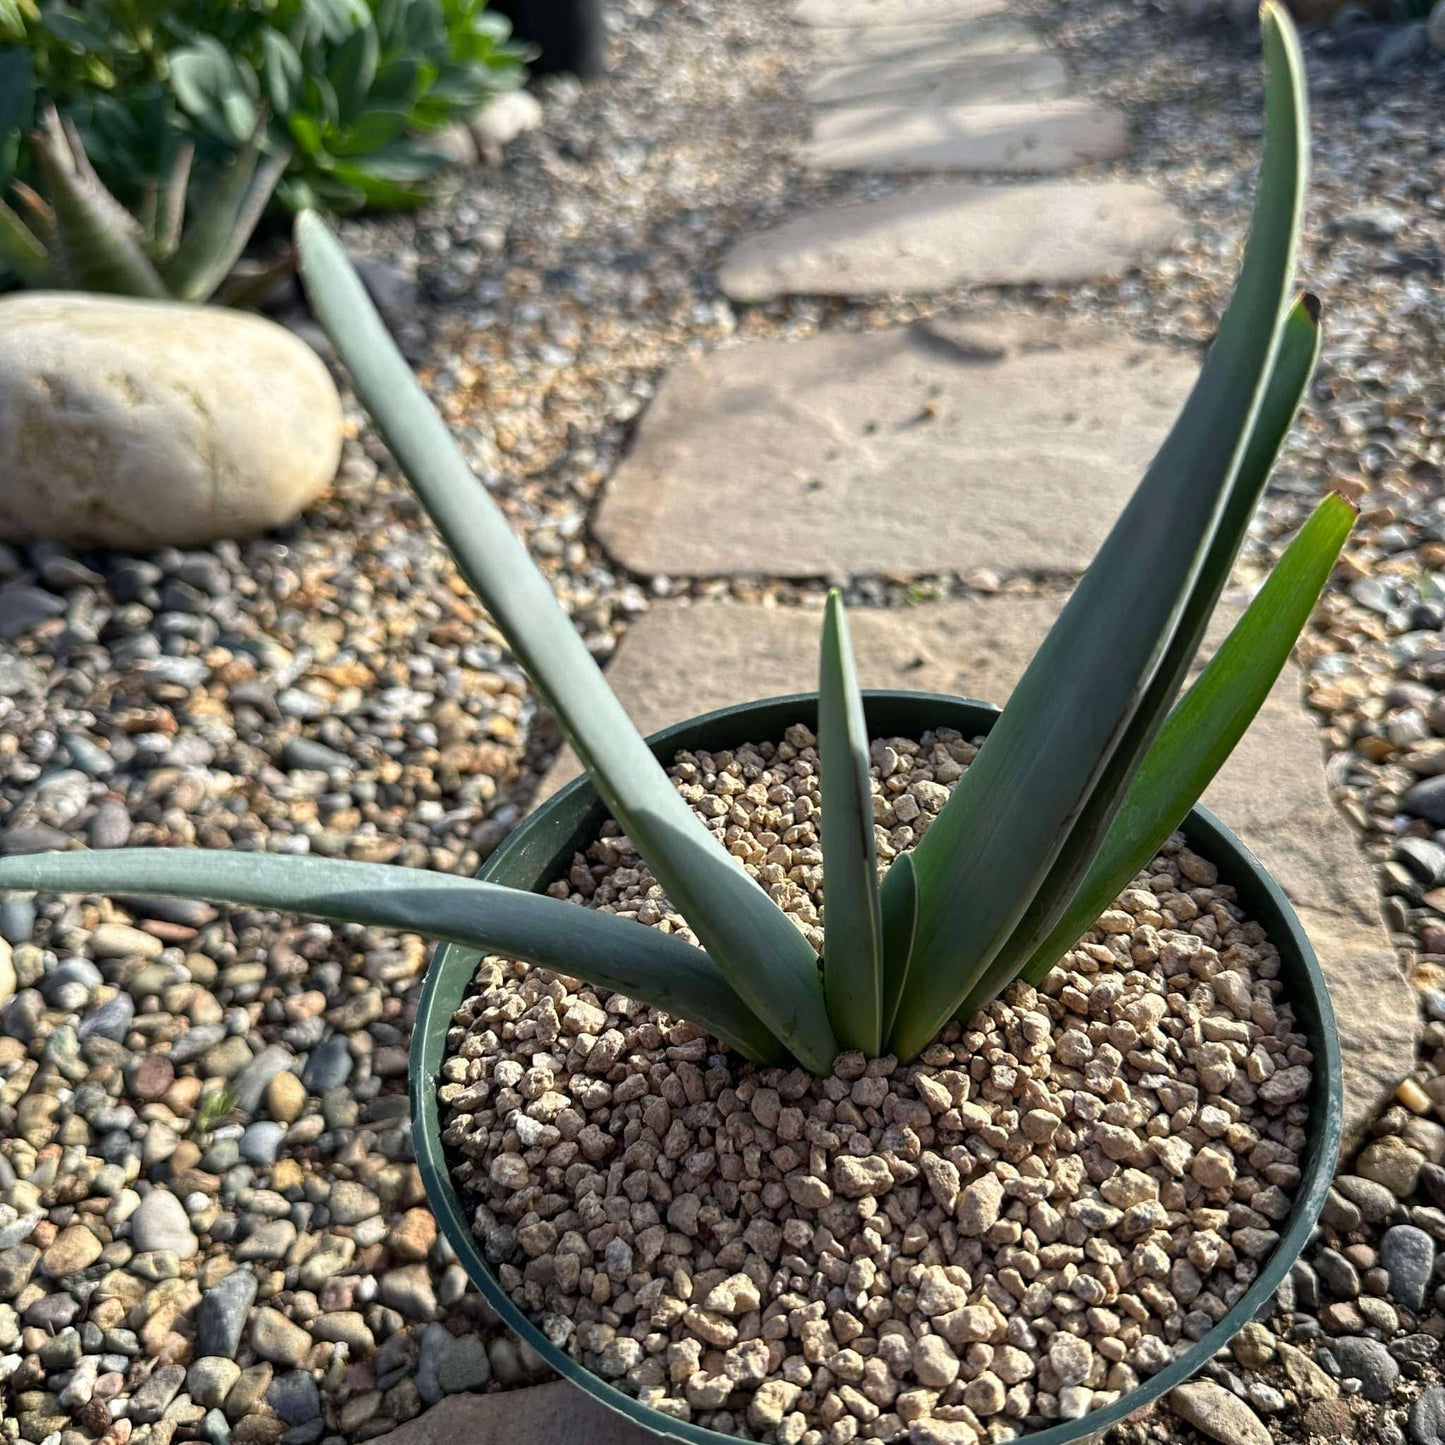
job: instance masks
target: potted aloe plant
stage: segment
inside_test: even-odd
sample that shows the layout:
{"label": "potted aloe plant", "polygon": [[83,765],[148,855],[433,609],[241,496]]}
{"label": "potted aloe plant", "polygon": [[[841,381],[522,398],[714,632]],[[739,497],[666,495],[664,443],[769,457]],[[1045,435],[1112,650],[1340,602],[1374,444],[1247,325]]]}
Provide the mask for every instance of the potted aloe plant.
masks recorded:
{"label": "potted aloe plant", "polygon": [[[793,1444],[866,1438],[961,1444],[1027,1432],[1049,1445],[1096,1432],[1196,1371],[1269,1297],[1313,1228],[1339,1144],[1339,1062],[1329,1001],[1299,922],[1256,859],[1194,803],[1261,705],[1327,579],[1354,519],[1343,498],[1324,499],[1197,681],[1186,677],[1318,353],[1318,304],[1289,297],[1305,174],[1305,114],[1297,40],[1283,10],[1265,5],[1267,142],[1253,224],[1234,298],[1178,422],[1003,711],[955,697],[859,693],[840,598],[827,600],[817,694],[740,705],[643,740],[393,346],[338,245],[314,215],[297,223],[303,278],[356,388],[444,537],[589,770],[513,834],[478,880],[304,857],[147,850],[0,859],[0,888],[182,894],[415,931],[448,941],[431,963],[412,1046],[416,1151],[437,1216],[474,1280],[505,1318],[562,1373],[662,1435],[702,1442],[733,1434]],[[822,954],[785,910],[806,892],[822,905]]]}

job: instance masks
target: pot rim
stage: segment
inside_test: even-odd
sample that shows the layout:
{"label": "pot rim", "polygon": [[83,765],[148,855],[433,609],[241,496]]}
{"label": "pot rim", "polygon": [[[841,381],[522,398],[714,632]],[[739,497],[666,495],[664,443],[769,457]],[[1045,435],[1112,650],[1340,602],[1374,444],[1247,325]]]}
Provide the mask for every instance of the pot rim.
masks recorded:
{"label": "pot rim", "polygon": [[[1075,1420],[1059,1421],[1017,1437],[1030,1445],[1067,1445],[1102,1431],[1196,1375],[1240,1329],[1264,1309],[1309,1239],[1330,1186],[1342,1138],[1343,1101],[1342,1066],[1332,1006],[1316,956],[1288,898],[1256,857],[1232,831],[1202,805],[1195,805],[1181,829],[1195,849],[1220,868],[1221,878],[1235,888],[1247,915],[1262,925],[1280,954],[1288,998],[1312,1051],[1308,1134],[1295,1198],[1280,1239],[1249,1288],[1215,1325],[1168,1365],[1110,1404]],[[537,1352],[554,1371],[615,1412],[662,1438],[697,1445],[725,1445],[741,1438],[675,1419],[621,1391],[552,1344],[511,1299],[491,1271],[468,1224],[468,1211],[450,1177],[441,1131],[437,1091],[451,1020],[470,984],[480,952],[446,943],[437,946],[428,965],[410,1047],[409,1074],[414,1150],[432,1212],[472,1282],[508,1328]],[[531,813],[489,858],[478,877],[507,883],[509,874],[533,874],[532,888],[564,869],[579,836],[594,829],[607,813],[585,771]],[[816,724],[817,693],[806,691],[713,710],[651,734],[646,741],[656,755],[667,760],[683,748],[718,750],[782,734],[778,719]],[[905,735],[938,725],[986,733],[1000,714],[996,706],[968,697],[888,689],[863,691],[870,733]],[[564,833],[555,825],[570,813],[579,820]],[[936,710],[953,715],[947,721],[927,719]],[[733,741],[697,741],[698,733]]]}

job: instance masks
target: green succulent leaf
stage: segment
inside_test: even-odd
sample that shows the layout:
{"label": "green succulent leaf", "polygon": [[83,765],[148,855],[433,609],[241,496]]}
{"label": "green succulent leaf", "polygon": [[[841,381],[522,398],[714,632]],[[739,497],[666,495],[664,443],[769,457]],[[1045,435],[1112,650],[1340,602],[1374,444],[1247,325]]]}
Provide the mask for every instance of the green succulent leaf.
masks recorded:
{"label": "green succulent leaf", "polygon": [[[0,187],[13,175],[21,135],[32,123],[35,98],[35,84],[30,52],[23,47],[0,50]],[[4,38],[5,31],[0,27],[0,39]]]}
{"label": "green succulent leaf", "polygon": [[[1266,61],[1266,142],[1256,206],[1241,275],[1214,345],[1180,418],[1027,671],[978,756],[912,855],[918,890],[918,923],[890,1049],[911,1060],[978,987],[1044,882],[1166,659],[1227,508],[1228,489],[1239,469],[1277,352],[1293,267],[1305,178],[1305,105],[1298,40],[1284,10],[1272,0],[1261,11]],[[904,901],[885,878],[884,914]]]}
{"label": "green succulent leaf", "polygon": [[196,211],[194,220],[173,255],[162,266],[163,279],[180,300],[200,302],[209,298],[237,263],[285,169],[288,155],[260,156],[261,133],[259,129],[246,148],[236,155]]}
{"label": "green succulent leaf", "polygon": [[81,55],[104,47],[104,38],[80,17],[66,11],[49,8],[40,13],[40,26],[63,45]]}
{"label": "green succulent leaf", "polygon": [[177,896],[296,913],[337,921],[404,930],[527,961],[652,1004],[704,1028],[756,1061],[777,1062],[781,1054],[774,1039],[742,1003],[705,952],[655,928],[543,895],[472,880],[391,866],[286,855],[158,848],[27,855],[0,860],[0,890]]}
{"label": "green succulent leaf", "polygon": [[913,853],[898,854],[888,868],[880,894],[881,934],[884,958],[883,991],[883,1031],[885,1039],[891,1036],[904,995],[919,922],[919,889]]}
{"label": "green succulent leaf", "polygon": [[419,62],[411,56],[399,56],[380,67],[369,97],[371,110],[393,110],[409,115],[423,87],[424,71]]}
{"label": "green succulent leaf", "polygon": [[242,145],[254,134],[258,123],[259,85],[251,68],[227,49],[214,35],[197,35],[190,43],[172,53],[169,63],[171,85],[182,108],[198,123],[219,139]]}
{"label": "green succulent leaf", "polygon": [[1122,805],[1130,785],[1188,675],[1276,459],[1297,412],[1317,360],[1320,342],[1319,307],[1313,295],[1297,301],[1284,322],[1282,339],[1240,465],[1228,489],[1223,515],[1170,643],[1122,739],[1027,911],[981,980],[965,999],[958,1013],[963,1017],[1004,989],[1037,950],[1065,912]]}
{"label": "green succulent leaf", "polygon": [[315,312],[346,365],[360,397],[467,577],[554,713],[610,810],[743,1001],[815,1073],[827,1073],[837,1049],[822,996],[816,956],[795,926],[719,845],[685,804],[608,686],[598,666],[504,517],[476,478],[392,341],[338,242],[313,212],[298,217],[297,238],[302,277]]}
{"label": "green succulent leaf", "polygon": [[27,26],[39,19],[39,12],[34,0],[0,0],[0,41],[7,45],[23,44],[27,37]]}
{"label": "green succulent leaf", "polygon": [[1357,515],[1353,505],[1336,493],[1321,501],[1209,663],[1170,714],[1138,772],[1109,833],[1067,910],[1022,970],[1024,980],[1035,987],[1149,861],[1188,813],[1244,734],[1282,670],[1333,569]]}
{"label": "green succulent leaf", "polygon": [[178,145],[176,156],[166,180],[163,197],[159,199],[154,251],[158,260],[170,257],[179,245],[184,225],[186,204],[195,149],[194,142],[187,138]]}
{"label": "green succulent leaf", "polygon": [[301,0],[301,8],[314,32],[331,43],[340,43],[358,28],[368,23],[370,17],[366,0]]}
{"label": "green succulent leaf", "polygon": [[33,136],[33,144],[48,184],[54,219],[54,245],[57,262],[68,283],[76,289],[163,300],[169,293],[143,245],[138,224],[95,178],[77,145],[63,134],[53,118],[48,133]]}
{"label": "green succulent leaf", "polygon": [[354,32],[337,50],[328,69],[328,76],[337,98],[339,118],[344,123],[360,111],[376,76],[380,53],[380,42],[374,25],[369,23]]}
{"label": "green succulent leaf", "polygon": [[365,169],[371,166],[378,152],[382,152],[404,137],[411,124],[411,116],[409,110],[371,107],[355,118],[344,134],[334,138],[331,147],[332,154],[339,158],[357,157],[356,162],[346,162],[348,169]]}
{"label": "green succulent leaf", "polygon": [[288,36],[282,31],[268,27],[261,32],[262,60],[262,78],[269,104],[275,113],[283,115],[289,111],[303,80],[304,70],[301,58]]}
{"label": "green succulent leaf", "polygon": [[53,273],[50,257],[44,245],[19,215],[4,202],[0,200],[0,262],[7,266],[29,286],[42,286],[51,282]]}
{"label": "green succulent leaf", "polygon": [[882,1044],[882,941],[867,728],[841,595],[837,590],[829,592],[823,624],[818,702],[825,943],[823,958],[824,989],[830,1019],[840,1045],[876,1057]]}

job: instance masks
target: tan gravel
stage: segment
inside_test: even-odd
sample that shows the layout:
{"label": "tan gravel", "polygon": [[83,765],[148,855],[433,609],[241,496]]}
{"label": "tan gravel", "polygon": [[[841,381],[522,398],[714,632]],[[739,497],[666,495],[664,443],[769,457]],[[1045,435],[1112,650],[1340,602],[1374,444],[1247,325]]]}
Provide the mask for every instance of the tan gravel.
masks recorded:
{"label": "tan gravel", "polygon": [[[953,1023],[913,1066],[843,1054],[830,1078],[751,1067],[691,1026],[641,1004],[504,960],[485,960],[452,1032],[441,1097],[456,1177],[501,1283],[552,1339],[596,1372],[670,1415],[788,1445],[912,1436],[968,1442],[1005,1422],[1014,1429],[1082,1415],[1116,1399],[1206,1332],[1258,1275],[1298,1184],[1311,1056],[1279,996],[1278,956],[1257,925],[1242,919],[1211,864],[1174,839],[1037,992],[1020,984],[963,1029]],[[821,942],[818,763],[812,733],[795,726],[781,743],[678,756],[671,773],[685,798],[806,932]],[[885,858],[915,843],[974,754],[975,745],[943,729],[918,743],[894,738],[873,743],[878,844]],[[686,929],[616,827],[608,828],[555,891],[678,933]]]}

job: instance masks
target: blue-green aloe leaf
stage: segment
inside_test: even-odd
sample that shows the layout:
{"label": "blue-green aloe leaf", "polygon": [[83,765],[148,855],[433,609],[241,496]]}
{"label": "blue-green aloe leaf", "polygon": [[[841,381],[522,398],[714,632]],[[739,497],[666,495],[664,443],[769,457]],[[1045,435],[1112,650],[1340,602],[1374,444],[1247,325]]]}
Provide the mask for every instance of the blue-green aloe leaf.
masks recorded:
{"label": "blue-green aloe leaf", "polygon": [[712,1033],[756,1061],[778,1062],[778,1043],[742,1002],[705,952],[657,929],[544,895],[473,880],[386,865],[284,855],[158,848],[28,855],[0,860],[0,890],[181,896],[408,931],[527,961],[655,1005]]}
{"label": "blue-green aloe leaf", "polygon": [[[1175,426],[1018,686],[977,758],[913,854],[919,909],[904,994],[888,1046],[904,1060],[915,1056],[980,983],[1042,885],[1159,672],[1179,628],[1226,510],[1229,487],[1241,464],[1277,353],[1291,284],[1305,181],[1306,121],[1301,56],[1293,25],[1276,0],[1268,0],[1261,12],[1266,65],[1266,144],[1255,211],[1239,282],[1203,370]],[[885,878],[884,914],[904,901]]]}
{"label": "blue-green aloe leaf", "polygon": [[912,852],[898,854],[890,865],[885,878],[889,907],[883,908],[884,891],[880,888],[881,935],[883,950],[883,1031],[885,1039],[891,1035],[906,987],[908,964],[913,952],[913,942],[918,926],[918,907],[919,893]]}
{"label": "blue-green aloe leaf", "polygon": [[824,990],[830,1019],[840,1045],[874,1057],[880,1052],[882,1040],[882,941],[867,728],[841,595],[835,590],[828,595],[822,632],[818,713],[825,942],[823,957]]}
{"label": "blue-green aloe leaf", "polygon": [[1318,356],[1320,342],[1319,303],[1308,294],[1296,302],[1285,321],[1280,346],[1241,463],[1228,490],[1224,513],[1169,646],[1127,729],[1048,874],[1016,928],[958,1011],[962,1017],[1002,991],[1041,946],[1070,904],[1117,815],[1131,784],[1181,689],[1227,581],[1264,487],[1303,397]]}
{"label": "blue-green aloe leaf", "polygon": [[601,671],[503,515],[474,475],[392,341],[338,242],[315,213],[304,213],[296,224],[302,276],[315,311],[351,375],[355,389],[457,560],[549,706],[611,811],[742,1000],[813,1073],[826,1074],[837,1051],[822,993],[817,956],[795,926],[719,845],[680,797],[602,676]]}
{"label": "blue-green aloe leaf", "polygon": [[1170,714],[1138,772],[1108,836],[1068,908],[1025,966],[1022,977],[1035,987],[1156,853],[1201,795],[1248,728],[1282,670],[1327,581],[1356,518],[1355,508],[1337,493],[1321,501],[1209,663]]}

